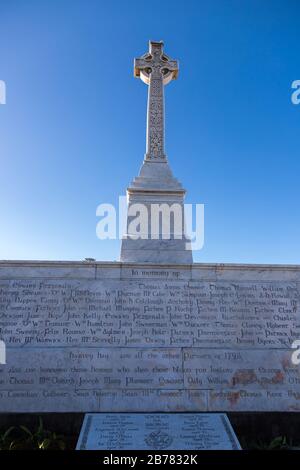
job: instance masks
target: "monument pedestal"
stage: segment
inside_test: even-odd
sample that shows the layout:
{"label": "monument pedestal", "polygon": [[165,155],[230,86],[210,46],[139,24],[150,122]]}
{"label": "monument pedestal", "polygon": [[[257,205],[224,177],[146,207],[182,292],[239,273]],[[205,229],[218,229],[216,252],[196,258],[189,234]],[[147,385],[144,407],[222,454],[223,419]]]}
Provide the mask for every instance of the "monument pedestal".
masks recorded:
{"label": "monument pedestal", "polygon": [[[189,264],[193,262],[191,249],[189,247],[189,241],[185,235],[184,202],[185,191],[178,180],[174,178],[167,162],[158,162],[154,160],[144,162],[139,175],[131,184],[127,190],[128,206],[127,231],[122,240],[120,262],[176,264]],[[132,233],[131,224],[137,216],[137,211],[139,216],[139,238],[135,239],[135,233]]]}

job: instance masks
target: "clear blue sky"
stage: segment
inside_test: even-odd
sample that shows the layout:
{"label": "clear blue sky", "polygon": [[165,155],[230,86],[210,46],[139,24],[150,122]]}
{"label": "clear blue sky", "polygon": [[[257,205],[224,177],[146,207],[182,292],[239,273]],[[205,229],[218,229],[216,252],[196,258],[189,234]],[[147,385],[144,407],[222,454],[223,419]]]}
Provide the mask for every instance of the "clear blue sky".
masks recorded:
{"label": "clear blue sky", "polygon": [[166,149],[173,171],[188,191],[187,202],[205,203],[205,248],[193,255],[197,262],[300,263],[299,179],[300,169],[300,107],[291,103],[291,82],[300,78],[300,3],[296,0],[190,0],[180,1],[57,0],[30,1],[0,0],[0,77],[7,85],[7,104],[0,107],[0,259],[29,259],[76,260],[91,257],[101,260],[116,260],[119,255],[119,241],[101,241],[96,238],[96,206],[103,201],[115,204],[139,169],[145,149],[145,122],[147,86],[133,78],[133,58],[146,52],[149,39],[165,41],[165,53],[180,61],[180,78],[166,88]]}

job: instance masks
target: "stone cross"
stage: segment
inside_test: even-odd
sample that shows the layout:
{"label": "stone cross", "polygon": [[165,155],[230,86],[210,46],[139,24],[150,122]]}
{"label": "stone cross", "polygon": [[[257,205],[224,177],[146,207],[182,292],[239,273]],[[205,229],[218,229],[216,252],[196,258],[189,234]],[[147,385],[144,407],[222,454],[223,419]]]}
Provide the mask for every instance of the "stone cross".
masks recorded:
{"label": "stone cross", "polygon": [[166,156],[164,152],[164,86],[172,80],[177,78],[178,72],[178,62],[169,58],[163,51],[163,42],[149,41],[149,52],[134,60],[134,76],[142,79],[142,81],[149,85],[148,96],[147,119],[147,130],[146,151],[145,160],[149,161],[166,161]]}

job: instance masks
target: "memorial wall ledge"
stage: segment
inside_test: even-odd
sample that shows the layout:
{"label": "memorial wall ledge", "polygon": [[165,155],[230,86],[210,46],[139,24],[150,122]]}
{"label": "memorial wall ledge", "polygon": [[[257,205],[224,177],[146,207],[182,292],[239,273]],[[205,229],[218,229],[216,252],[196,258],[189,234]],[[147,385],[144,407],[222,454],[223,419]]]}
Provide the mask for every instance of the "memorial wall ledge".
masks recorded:
{"label": "memorial wall ledge", "polygon": [[84,279],[147,279],[198,280],[208,280],[217,281],[221,280],[256,281],[300,281],[300,265],[268,264],[241,264],[219,263],[204,263],[184,264],[179,265],[173,264],[127,263],[116,262],[86,261],[62,261],[2,260],[0,263],[0,278],[5,279],[28,278],[38,278],[43,277],[47,278]]}

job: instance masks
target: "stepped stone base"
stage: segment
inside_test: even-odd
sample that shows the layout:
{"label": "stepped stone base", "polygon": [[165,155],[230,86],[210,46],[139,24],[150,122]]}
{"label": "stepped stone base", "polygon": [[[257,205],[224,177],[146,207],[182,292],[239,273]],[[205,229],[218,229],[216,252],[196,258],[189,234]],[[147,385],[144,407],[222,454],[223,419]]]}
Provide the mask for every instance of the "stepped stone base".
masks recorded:
{"label": "stepped stone base", "polygon": [[[135,178],[127,190],[128,207],[127,231],[122,240],[120,261],[125,262],[166,263],[188,264],[193,262],[192,253],[185,235],[184,204],[185,191],[177,179],[173,177],[171,170],[166,160],[162,162],[144,161],[139,176]],[[154,205],[166,205],[171,211],[175,204],[180,209],[182,221],[179,230],[175,230],[171,219],[170,224],[169,236],[163,240],[163,232],[162,223],[157,229],[153,230],[152,207]],[[148,216],[146,232],[143,232],[144,239],[134,239],[130,229],[130,223],[134,218],[130,213],[135,204],[141,204],[148,211]]]}

